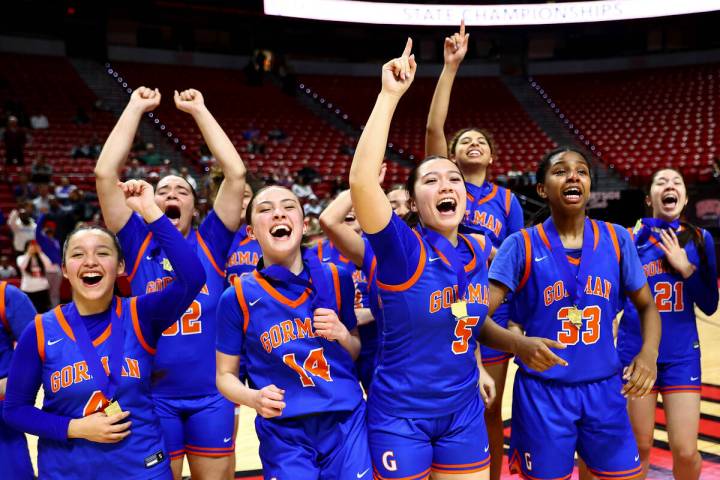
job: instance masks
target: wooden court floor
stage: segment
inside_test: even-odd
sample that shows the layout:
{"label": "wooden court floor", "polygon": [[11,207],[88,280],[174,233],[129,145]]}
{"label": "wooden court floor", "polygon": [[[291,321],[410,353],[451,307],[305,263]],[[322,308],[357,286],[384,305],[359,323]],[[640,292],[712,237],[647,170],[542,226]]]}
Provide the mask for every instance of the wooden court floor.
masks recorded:
{"label": "wooden court floor", "polygon": [[[701,476],[703,480],[720,479],[720,311],[709,318],[698,312],[698,323],[702,352],[703,383],[701,407],[701,422],[698,444],[703,460],[703,468]],[[236,478],[261,479],[261,466],[258,454],[258,442],[254,427],[255,411],[244,406],[240,413],[239,427],[236,442]],[[651,457],[651,471],[648,479],[670,479],[672,464],[660,401],[658,407],[657,423],[655,433],[655,444]],[[506,449],[509,438],[509,422],[511,414],[512,378],[507,381],[508,386],[503,399],[503,416],[506,426]],[[28,436],[31,454],[34,464],[36,456],[37,437]],[[509,375],[514,378],[515,369],[512,365]],[[184,470],[184,475],[189,475],[189,470],[186,463]],[[506,472],[502,478],[513,478]]]}

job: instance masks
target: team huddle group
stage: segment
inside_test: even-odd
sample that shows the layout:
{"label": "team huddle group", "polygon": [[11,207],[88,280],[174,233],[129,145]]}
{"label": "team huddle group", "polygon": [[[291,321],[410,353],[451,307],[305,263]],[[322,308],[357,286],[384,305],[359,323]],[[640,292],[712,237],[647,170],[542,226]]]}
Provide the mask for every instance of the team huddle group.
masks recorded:
{"label": "team huddle group", "polygon": [[[350,189],[335,198],[319,219],[328,238],[311,247],[302,246],[307,224],[299,199],[281,185],[250,189],[242,159],[196,90],[174,91],[175,106],[193,117],[224,175],[211,211],[197,228],[192,227],[196,193],[184,178],[168,175],[154,187],[142,180],[119,180],[141,118],[160,104],[161,92],[143,87],[136,89],[104,146],[95,170],[98,195],[106,227],[82,226],[68,236],[62,252],[62,272],[72,285],[73,301],[37,316],[22,293],[12,286],[0,286],[0,378],[7,377],[0,440],[2,478],[34,478],[23,431],[38,436],[38,467],[40,479],[122,479],[181,478],[182,460],[187,455],[193,479],[233,479],[237,404],[254,408],[264,476],[269,479],[500,479],[504,431],[499,410],[510,358],[519,365],[513,390],[510,470],[528,479],[569,479],[578,454],[584,478],[613,479],[640,478],[647,474],[658,392],[663,394],[676,478],[699,478],[701,461],[696,445],[700,397],[700,356],[694,306],[711,315],[718,306],[714,246],[709,233],[679,220],[688,198],[681,173],[667,168],[654,173],[646,200],[651,215],[629,229],[585,216],[591,188],[590,161],[580,150],[562,147],[547,153],[537,166],[538,195],[547,202],[547,215],[525,229],[521,205],[510,191],[485,179],[496,152],[489,133],[471,126],[446,141],[444,129],[453,81],[467,50],[468,36],[462,28],[444,41],[445,63],[429,111],[426,141],[427,157],[411,170],[404,189],[382,190],[385,148],[394,110],[412,82],[417,68],[409,40],[402,55],[382,66],[382,88],[356,148],[349,176]],[[133,297],[115,296],[115,281],[122,272],[128,274]],[[40,385],[44,391],[42,408],[34,407]],[[618,332],[614,335],[613,321],[622,310]]]}

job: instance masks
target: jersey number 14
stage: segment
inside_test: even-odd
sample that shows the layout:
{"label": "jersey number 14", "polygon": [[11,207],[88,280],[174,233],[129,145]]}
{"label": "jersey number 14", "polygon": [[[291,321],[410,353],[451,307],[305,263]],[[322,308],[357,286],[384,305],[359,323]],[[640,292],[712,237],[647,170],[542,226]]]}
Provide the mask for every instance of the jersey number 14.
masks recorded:
{"label": "jersey number 14", "polygon": [[331,383],[333,380],[330,374],[330,367],[325,357],[323,348],[318,348],[310,351],[302,366],[297,363],[295,353],[287,354],[283,355],[283,362],[299,375],[303,387],[314,387],[315,383],[312,377],[317,377]]}

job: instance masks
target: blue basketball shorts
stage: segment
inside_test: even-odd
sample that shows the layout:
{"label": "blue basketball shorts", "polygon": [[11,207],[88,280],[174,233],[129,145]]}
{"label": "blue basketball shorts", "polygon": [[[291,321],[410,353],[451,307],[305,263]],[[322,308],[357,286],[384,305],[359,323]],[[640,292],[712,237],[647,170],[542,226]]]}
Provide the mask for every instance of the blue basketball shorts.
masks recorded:
{"label": "blue basketball shorts", "polygon": [[456,411],[440,417],[426,418],[406,418],[389,415],[376,408],[370,407],[368,415],[368,427],[370,446],[376,480],[395,479],[419,480],[428,478],[431,472],[442,473],[469,473],[481,471],[489,467],[490,462],[488,438],[484,417],[484,406],[479,394],[467,405]]}
{"label": "blue basketball shorts", "polygon": [[362,401],[352,412],[331,412],[280,420],[266,419],[260,416],[256,417],[255,425],[260,444],[259,451],[265,479],[271,480],[325,480],[368,480],[372,479],[372,469],[367,440],[365,401]]}
{"label": "blue basketball shorts", "polygon": [[26,438],[24,434],[12,428],[3,421],[2,416],[2,401],[0,401],[0,462],[2,474],[1,477],[16,480],[32,480],[35,478],[30,457]]}
{"label": "blue basketball shorts", "polygon": [[585,462],[592,474],[601,480],[614,480],[634,478],[640,474],[641,468],[637,447],[626,408],[626,400],[621,393],[622,383],[619,375],[598,381],[578,384],[567,384],[539,379],[518,371],[514,383],[512,414],[512,427],[510,449],[510,470],[530,479],[570,479],[574,464],[574,455],[576,451]]}
{"label": "blue basketball shorts", "polygon": [[235,405],[218,393],[214,395],[188,398],[169,398],[153,397],[156,412],[159,417],[167,450],[172,460],[182,458],[185,453],[193,455],[208,457],[221,457],[231,455],[234,451],[234,415]]}
{"label": "blue basketball shorts", "polygon": [[669,362],[658,362],[657,367],[657,377],[656,382],[653,388],[654,393],[668,394],[685,392],[700,393],[701,389],[701,360],[699,356],[695,358],[691,358]]}
{"label": "blue basketball shorts", "polygon": [[[513,356],[512,354],[505,352],[493,349],[481,344],[481,350],[482,362],[484,366],[499,364],[509,361]],[[493,321],[503,328],[507,328],[510,317],[510,307],[509,302],[506,301],[498,307],[492,317]]]}

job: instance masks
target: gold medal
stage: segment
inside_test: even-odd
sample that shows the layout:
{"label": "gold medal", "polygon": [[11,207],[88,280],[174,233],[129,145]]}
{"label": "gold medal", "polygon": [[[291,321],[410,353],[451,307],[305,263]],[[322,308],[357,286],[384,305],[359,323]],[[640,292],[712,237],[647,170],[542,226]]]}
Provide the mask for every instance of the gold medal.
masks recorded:
{"label": "gold medal", "polygon": [[576,306],[572,306],[569,310],[568,314],[568,318],[571,324],[575,326],[576,328],[580,329],[583,323],[582,320],[582,314],[580,310]]}
{"label": "gold medal", "polygon": [[120,413],[122,413],[122,409],[117,401],[112,401],[103,411],[107,416],[111,416]]}
{"label": "gold medal", "polygon": [[467,302],[464,300],[459,300],[451,304],[451,311],[454,317],[458,319],[468,317],[467,308]]}
{"label": "gold medal", "polygon": [[162,266],[165,271],[172,272],[173,270],[172,266],[168,258],[164,258],[162,262]]}

